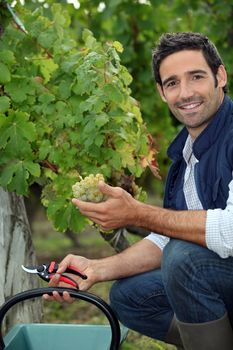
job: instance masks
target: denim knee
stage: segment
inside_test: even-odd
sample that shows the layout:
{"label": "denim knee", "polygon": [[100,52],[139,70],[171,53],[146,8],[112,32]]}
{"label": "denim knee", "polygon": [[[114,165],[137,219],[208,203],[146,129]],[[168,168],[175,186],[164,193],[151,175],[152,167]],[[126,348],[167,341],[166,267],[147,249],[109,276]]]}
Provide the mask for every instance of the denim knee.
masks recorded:
{"label": "denim knee", "polygon": [[205,275],[207,270],[206,267],[212,255],[216,254],[203,247],[193,243],[181,240],[172,239],[165,248],[163,252],[162,264],[161,268],[162,272],[162,277],[165,288],[168,294],[171,290],[174,295],[174,293],[179,295],[181,289],[190,286],[195,289],[195,284],[200,284],[204,277],[206,279]]}
{"label": "denim knee", "polygon": [[173,312],[167,299],[166,293],[163,286],[160,270],[155,270],[116,281],[112,286],[109,296],[110,300],[110,304],[120,322],[127,327],[150,337],[157,339],[164,340],[173,317]]}
{"label": "denim knee", "polygon": [[213,320],[220,317],[224,314],[225,310],[224,304],[219,296],[219,292],[214,284],[217,272],[216,265],[221,263],[220,259],[217,255],[206,248],[190,242],[180,240],[172,239],[164,249],[161,269],[164,286],[170,303],[179,320],[185,322],[204,322]]}
{"label": "denim knee", "polygon": [[134,300],[133,295],[131,298],[131,294],[133,294],[133,290],[129,288],[128,287],[127,279],[123,279],[114,282],[110,290],[109,296],[110,302],[110,304],[115,313],[117,317],[125,326],[129,327],[129,323],[128,325],[129,319],[129,310],[134,309],[136,309],[136,303],[134,303]]}

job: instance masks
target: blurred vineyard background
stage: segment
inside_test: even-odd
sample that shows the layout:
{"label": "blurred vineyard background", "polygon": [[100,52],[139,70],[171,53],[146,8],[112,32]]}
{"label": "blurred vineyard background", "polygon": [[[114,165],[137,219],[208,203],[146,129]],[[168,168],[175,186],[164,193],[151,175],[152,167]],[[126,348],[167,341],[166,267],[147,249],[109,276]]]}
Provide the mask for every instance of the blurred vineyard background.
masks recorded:
{"label": "blurred vineyard background", "polygon": [[[229,78],[229,90],[232,97],[233,85],[233,0],[128,0],[109,0],[105,1],[93,0],[67,1],[61,0],[57,2],[67,10],[71,19],[70,27],[73,39],[80,43],[83,29],[90,29],[99,42],[118,41],[123,45],[124,49],[120,56],[122,64],[126,66],[133,78],[131,85],[132,94],[139,102],[143,118],[149,131],[153,135],[158,151],[158,161],[160,170],[161,180],[156,179],[148,168],[138,183],[148,192],[148,201],[153,204],[161,204],[162,200],[164,184],[169,163],[166,154],[167,147],[176,134],[180,127],[171,117],[165,105],[157,94],[152,74],[151,59],[152,50],[161,34],[165,32],[190,31],[201,32],[207,35],[216,45],[225,63]],[[27,200],[28,213],[32,229],[33,239],[37,257],[40,263],[52,259],[59,260],[68,253],[72,253],[95,258],[112,254],[114,250],[105,242],[97,232],[89,227],[79,235],[65,235],[54,230],[51,224],[46,218],[44,210],[39,203],[37,194],[34,190]],[[61,320],[61,322],[102,323],[103,319],[96,311],[80,302],[79,305],[63,306],[58,304],[44,305],[44,320],[50,322]],[[123,346],[123,350],[143,349],[148,350],[174,349],[173,347],[151,340],[134,332],[130,332],[128,339]],[[51,17],[51,6],[57,1],[49,0],[8,1],[17,11],[17,7],[22,5],[33,12],[42,9],[46,16]],[[107,300],[110,283],[104,283],[93,287],[92,291]],[[129,235],[130,244],[139,238]]]}

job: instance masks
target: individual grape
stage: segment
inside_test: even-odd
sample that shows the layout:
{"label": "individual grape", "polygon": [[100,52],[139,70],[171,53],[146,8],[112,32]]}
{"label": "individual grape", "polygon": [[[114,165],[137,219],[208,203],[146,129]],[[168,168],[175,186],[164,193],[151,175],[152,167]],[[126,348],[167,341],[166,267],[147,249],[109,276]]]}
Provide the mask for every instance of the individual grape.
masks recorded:
{"label": "individual grape", "polygon": [[104,176],[101,174],[96,174],[95,176],[91,174],[83,179],[82,179],[78,182],[75,183],[72,187],[72,189],[74,197],[79,199],[83,201],[91,202],[95,202],[96,203],[101,202],[105,200],[105,195],[101,192],[100,191],[98,187],[98,184],[100,181],[104,181]]}

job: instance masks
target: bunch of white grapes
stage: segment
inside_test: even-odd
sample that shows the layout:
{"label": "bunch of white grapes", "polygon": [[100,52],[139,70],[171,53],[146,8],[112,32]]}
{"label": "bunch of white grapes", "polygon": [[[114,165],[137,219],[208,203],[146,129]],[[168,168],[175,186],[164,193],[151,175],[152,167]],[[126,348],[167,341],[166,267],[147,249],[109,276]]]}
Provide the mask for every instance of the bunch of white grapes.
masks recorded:
{"label": "bunch of white grapes", "polygon": [[91,175],[87,176],[74,184],[72,187],[73,195],[74,197],[83,201],[90,202],[94,202],[96,203],[101,202],[105,200],[105,195],[101,192],[100,191],[98,187],[98,183],[101,181],[104,181],[104,176],[101,174],[95,174],[97,175],[89,174]]}

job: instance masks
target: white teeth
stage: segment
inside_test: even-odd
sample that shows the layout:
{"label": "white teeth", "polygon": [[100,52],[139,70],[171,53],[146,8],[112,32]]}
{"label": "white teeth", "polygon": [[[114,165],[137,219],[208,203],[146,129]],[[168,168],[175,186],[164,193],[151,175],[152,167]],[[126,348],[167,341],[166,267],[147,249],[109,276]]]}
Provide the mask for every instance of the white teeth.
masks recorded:
{"label": "white teeth", "polygon": [[191,109],[196,107],[200,105],[200,103],[195,103],[188,105],[180,106],[180,108],[185,109]]}

